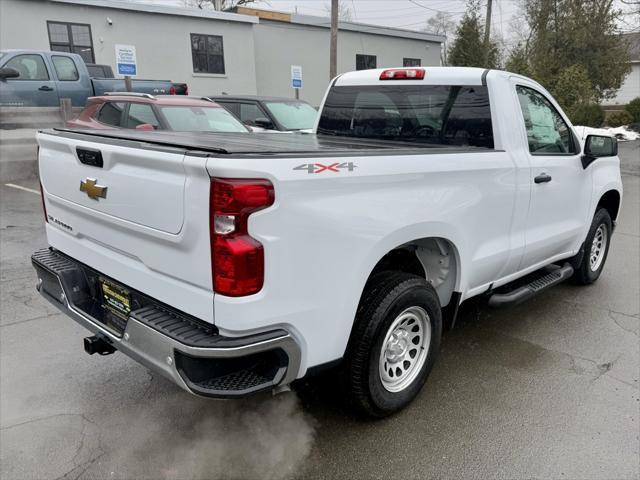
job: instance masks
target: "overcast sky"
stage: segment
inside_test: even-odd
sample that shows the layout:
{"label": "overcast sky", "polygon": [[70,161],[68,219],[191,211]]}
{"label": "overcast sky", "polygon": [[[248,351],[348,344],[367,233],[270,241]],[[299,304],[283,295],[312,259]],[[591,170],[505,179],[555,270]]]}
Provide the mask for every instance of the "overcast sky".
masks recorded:
{"label": "overcast sky", "polygon": [[[427,19],[440,11],[444,12],[452,21],[457,22],[465,11],[466,0],[339,0],[342,4],[350,10],[353,21],[357,22],[419,30],[425,28]],[[507,46],[514,42],[518,34],[512,30],[514,22],[519,16],[521,0],[493,0],[492,33]],[[254,3],[254,7],[287,12],[296,12],[303,14],[326,16],[328,12],[329,0],[265,0]],[[627,15],[620,26],[623,31],[640,31],[637,17]],[[178,5],[184,5],[184,0],[139,0],[157,4]],[[618,7],[629,12],[632,8],[622,3],[622,0],[616,0]]]}

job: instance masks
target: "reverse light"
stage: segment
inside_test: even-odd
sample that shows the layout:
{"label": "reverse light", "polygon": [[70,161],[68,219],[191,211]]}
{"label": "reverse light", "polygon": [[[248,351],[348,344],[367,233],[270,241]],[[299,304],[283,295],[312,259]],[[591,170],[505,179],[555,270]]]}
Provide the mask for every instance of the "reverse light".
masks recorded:
{"label": "reverse light", "polygon": [[261,290],[264,280],[264,252],[262,244],[248,234],[248,217],[253,213],[268,207],[274,203],[274,187],[267,179],[233,179],[213,178],[211,182],[210,197],[210,226],[213,286],[215,292],[223,295],[236,297],[254,294]]}
{"label": "reverse light", "polygon": [[382,72],[379,79],[382,80],[420,80],[424,79],[425,75],[425,70],[422,68],[401,68],[396,69],[387,69]]}

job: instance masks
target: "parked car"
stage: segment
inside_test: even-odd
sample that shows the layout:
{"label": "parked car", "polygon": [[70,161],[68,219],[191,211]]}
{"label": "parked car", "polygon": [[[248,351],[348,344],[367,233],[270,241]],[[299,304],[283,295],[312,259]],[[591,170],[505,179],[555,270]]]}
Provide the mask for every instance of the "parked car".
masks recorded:
{"label": "parked car", "polygon": [[[115,78],[111,66],[102,64],[86,64],[89,73],[92,78]],[[185,83],[172,82],[172,88],[170,88],[169,93],[171,95],[188,95],[188,85]]]}
{"label": "parked car", "polygon": [[40,294],[93,333],[84,340],[87,353],[123,353],[164,375],[189,392],[210,397],[239,397],[266,390],[283,391],[293,380],[336,366],[354,406],[378,418],[403,409],[421,390],[438,355],[443,328],[453,327],[460,302],[481,295],[494,307],[514,305],[570,278],[578,285],[594,284],[603,271],[623,196],[616,138],[591,134],[582,147],[567,116],[541,84],[520,75],[475,68],[419,67],[360,71],[341,75],[329,86],[315,135],[256,135],[96,130],[84,133],[52,130],[38,133],[39,164],[49,248],[33,254]]}
{"label": "parked car", "polygon": [[103,96],[89,98],[86,107],[77,118],[67,122],[65,127],[73,129],[121,129],[193,131],[238,132],[251,131],[225,109],[211,100],[185,96],[155,96],[147,94],[114,92]]}
{"label": "parked car", "polygon": [[[81,56],[69,53],[29,50],[1,50],[0,55],[0,106],[59,106],[61,98],[69,98],[74,106],[84,106],[88,97],[99,95],[113,91],[126,91],[124,79],[92,78]],[[172,90],[172,82],[167,80],[145,80],[133,79],[132,88],[134,92],[157,94],[170,94]]]}
{"label": "parked car", "polygon": [[226,108],[244,123],[252,127],[256,127],[266,130],[273,130],[285,132],[297,131],[307,133],[311,132],[315,124],[318,114],[317,110],[305,101],[279,97],[268,97],[245,95],[241,96],[229,95],[217,95],[209,97]]}

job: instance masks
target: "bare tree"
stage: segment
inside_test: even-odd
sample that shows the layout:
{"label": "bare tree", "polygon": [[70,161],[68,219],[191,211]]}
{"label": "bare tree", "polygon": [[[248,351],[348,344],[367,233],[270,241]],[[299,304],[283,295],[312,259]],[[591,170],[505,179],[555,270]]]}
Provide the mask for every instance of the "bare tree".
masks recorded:
{"label": "bare tree", "polygon": [[452,40],[453,35],[455,31],[456,25],[450,18],[450,15],[444,12],[440,11],[426,21],[426,25],[423,30],[432,33],[445,36],[445,40],[443,45],[442,58],[442,62],[445,66],[447,63],[447,52],[449,44]]}
{"label": "bare tree", "polygon": [[[346,22],[352,22],[352,14],[351,10],[347,4],[339,2],[338,11],[338,20]],[[331,6],[327,4],[324,7],[328,17],[331,15]]]}
{"label": "bare tree", "polygon": [[208,8],[212,8],[219,11],[227,11],[232,9],[235,7],[249,4],[261,0],[183,0],[184,5],[188,7],[196,7],[202,9]]}
{"label": "bare tree", "polygon": [[455,29],[456,25],[454,21],[451,20],[449,15],[444,12],[440,11],[437,13],[428,19],[427,19],[425,28],[422,30],[432,33],[448,36],[450,37]]}

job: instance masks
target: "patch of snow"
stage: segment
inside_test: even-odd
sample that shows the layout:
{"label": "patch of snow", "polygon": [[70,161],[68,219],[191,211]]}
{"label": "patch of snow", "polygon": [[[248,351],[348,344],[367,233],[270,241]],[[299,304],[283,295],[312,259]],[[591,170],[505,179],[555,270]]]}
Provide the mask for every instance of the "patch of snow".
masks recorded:
{"label": "patch of snow", "polygon": [[574,127],[582,142],[585,140],[588,135],[593,135],[614,136],[620,141],[631,141],[640,139],[640,133],[634,131],[625,126],[618,127],[594,128],[583,126],[576,126]]}

